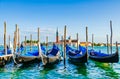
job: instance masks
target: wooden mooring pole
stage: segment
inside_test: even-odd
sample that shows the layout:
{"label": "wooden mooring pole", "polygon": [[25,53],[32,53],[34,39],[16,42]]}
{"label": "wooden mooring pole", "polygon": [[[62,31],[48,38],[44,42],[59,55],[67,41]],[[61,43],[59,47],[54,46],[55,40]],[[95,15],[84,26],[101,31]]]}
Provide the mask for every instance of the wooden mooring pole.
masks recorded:
{"label": "wooden mooring pole", "polygon": [[111,34],[110,41],[110,45],[111,55],[112,53],[112,38],[113,34],[112,25],[112,21],[110,19],[110,26]]}
{"label": "wooden mooring pole", "polygon": [[64,70],[66,67],[66,25],[64,28]]}
{"label": "wooden mooring pole", "polygon": [[16,23],[16,37],[15,35],[16,43],[16,47],[17,49],[18,39],[18,25]]}
{"label": "wooden mooring pole", "polygon": [[92,34],[92,49],[94,49],[94,34]]}
{"label": "wooden mooring pole", "polygon": [[17,41],[16,38],[17,34],[15,30],[14,35],[14,44],[13,42],[14,54],[16,51],[17,44],[16,41]]}
{"label": "wooden mooring pole", "polygon": [[32,51],[32,34],[30,34],[30,51]]}
{"label": "wooden mooring pole", "polygon": [[63,58],[63,36],[61,36],[61,41],[62,39],[61,43],[61,47],[62,55]]}
{"label": "wooden mooring pole", "polygon": [[[88,55],[88,27],[86,27],[86,49]],[[87,56],[87,58],[88,58],[88,57]]]}
{"label": "wooden mooring pole", "polygon": [[18,27],[18,52],[20,55],[20,31]]}
{"label": "wooden mooring pole", "polygon": [[119,55],[118,43],[116,40],[116,51]]}
{"label": "wooden mooring pole", "polygon": [[6,38],[6,22],[4,22],[4,48],[5,52],[4,50],[5,55],[7,55],[7,51]]}
{"label": "wooden mooring pole", "polygon": [[48,51],[48,36],[46,36],[46,51]]}
{"label": "wooden mooring pole", "polygon": [[[38,43],[41,43],[40,42],[40,28],[38,28]],[[41,52],[39,46],[38,48],[39,52],[39,56],[41,56]],[[39,45],[40,44],[38,44],[38,45]]]}
{"label": "wooden mooring pole", "polygon": [[9,34],[8,41],[9,45],[8,45],[10,49],[10,36]]}
{"label": "wooden mooring pole", "polygon": [[26,42],[27,37],[25,35],[25,42],[24,40],[25,49],[25,53],[26,51],[26,46],[27,40]]}
{"label": "wooden mooring pole", "polygon": [[76,34],[77,40],[77,49],[78,51],[79,42],[78,33]]}
{"label": "wooden mooring pole", "polygon": [[108,35],[106,35],[107,41],[107,52],[109,55],[109,42],[108,37],[109,39]]}

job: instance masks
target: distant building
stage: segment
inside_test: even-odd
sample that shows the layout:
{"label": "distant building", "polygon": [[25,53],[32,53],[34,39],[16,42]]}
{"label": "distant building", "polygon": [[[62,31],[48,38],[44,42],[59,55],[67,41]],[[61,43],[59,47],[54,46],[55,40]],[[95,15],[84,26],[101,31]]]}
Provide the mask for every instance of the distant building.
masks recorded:
{"label": "distant building", "polygon": [[[116,46],[116,43],[114,43],[113,46]],[[120,43],[117,43],[118,46],[120,46]]]}
{"label": "distant building", "polygon": [[[82,46],[86,46],[86,42],[80,42],[81,47]],[[92,46],[92,43],[90,42],[87,43],[88,46]]]}
{"label": "distant building", "polygon": [[105,46],[105,44],[104,43],[100,43],[100,46]]}
{"label": "distant building", "polygon": [[59,43],[59,38],[58,29],[57,27],[56,36],[56,43]]}
{"label": "distant building", "polygon": [[[77,46],[77,42],[79,42],[75,39],[68,39],[67,41],[66,39],[66,44],[68,44],[73,46]],[[64,43],[64,40],[61,40],[61,43]]]}
{"label": "distant building", "polygon": [[[69,36],[67,40],[66,38],[66,44],[77,46],[77,42],[79,42],[75,39],[71,39],[71,36]],[[59,33],[57,28],[56,35],[56,42],[54,43],[59,44],[63,44],[64,42],[64,40],[62,36],[60,41],[59,38]]]}
{"label": "distant building", "polygon": [[118,43],[118,46],[120,46],[120,43]]}
{"label": "distant building", "polygon": [[[66,38],[66,44],[72,45],[73,46],[77,46],[77,42],[79,46],[79,44],[82,46],[86,46],[86,42],[80,42],[76,39],[72,39],[70,35],[67,40]],[[57,27],[56,34],[56,42],[53,43],[60,44],[64,44],[64,40],[62,36],[60,41],[59,38],[59,34],[58,29]],[[91,46],[92,45],[91,42],[88,42],[88,46]]]}

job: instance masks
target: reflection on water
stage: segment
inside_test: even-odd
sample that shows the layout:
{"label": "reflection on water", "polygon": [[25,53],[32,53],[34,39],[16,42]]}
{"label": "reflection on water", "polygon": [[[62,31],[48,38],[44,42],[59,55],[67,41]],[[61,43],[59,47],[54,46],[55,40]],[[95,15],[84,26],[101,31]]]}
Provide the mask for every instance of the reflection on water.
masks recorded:
{"label": "reflection on water", "polygon": [[[11,74],[11,79],[17,78],[15,79],[20,78],[18,79],[25,78],[30,78],[29,74],[31,73],[30,71],[34,69],[32,68],[34,68],[38,65],[35,63],[31,64],[27,64],[19,65],[20,66],[16,65],[13,65],[12,71]],[[33,74],[34,73],[32,73],[32,74]],[[31,76],[32,76],[32,75],[31,74]]]}
{"label": "reflection on water", "polygon": [[[52,67],[48,66],[50,67],[41,67],[40,72],[39,70],[40,75],[43,75],[40,77],[44,78],[48,78],[47,77],[49,73],[49,72],[53,72],[53,70],[57,67],[55,66],[50,66]],[[53,73],[53,75],[54,75],[54,74]]]}
{"label": "reflection on water", "polygon": [[112,63],[105,63],[95,62],[96,66],[97,66],[102,69],[105,70],[105,75],[111,77],[109,78],[113,78],[118,79],[120,77],[119,74],[120,73],[116,73],[113,68],[114,64]]}
{"label": "reflection on water", "polygon": [[81,74],[85,76],[87,76],[88,72],[87,74],[87,69],[85,64],[81,64],[81,65],[76,67],[77,72],[75,73],[77,74]]}

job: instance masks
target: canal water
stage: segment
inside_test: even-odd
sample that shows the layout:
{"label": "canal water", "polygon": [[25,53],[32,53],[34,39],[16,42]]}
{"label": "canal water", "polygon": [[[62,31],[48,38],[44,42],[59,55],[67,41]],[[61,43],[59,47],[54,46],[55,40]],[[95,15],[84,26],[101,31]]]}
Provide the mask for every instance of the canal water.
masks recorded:
{"label": "canal water", "polygon": [[[36,63],[20,65],[15,66],[13,63],[13,62],[7,64],[5,67],[1,68],[0,69],[0,79],[120,79],[120,62],[116,63],[101,63],[93,61],[89,59],[88,62],[89,63],[76,65],[70,63],[68,60],[68,56],[66,60],[67,64],[66,62],[66,69],[64,69],[64,65],[62,60],[60,63],[59,63],[53,66],[48,66],[50,67],[44,68],[42,65],[42,63]],[[100,50],[102,51],[100,52],[104,52],[108,51],[106,49],[108,48],[104,47],[94,47],[94,49],[99,51]],[[113,52],[115,52],[115,47],[113,47]],[[33,47],[33,50],[37,48],[35,47]],[[26,51],[29,51],[29,47],[27,47],[28,50]],[[4,47],[0,47],[1,50]],[[120,51],[120,46],[119,49]],[[90,50],[90,47],[89,48]]]}

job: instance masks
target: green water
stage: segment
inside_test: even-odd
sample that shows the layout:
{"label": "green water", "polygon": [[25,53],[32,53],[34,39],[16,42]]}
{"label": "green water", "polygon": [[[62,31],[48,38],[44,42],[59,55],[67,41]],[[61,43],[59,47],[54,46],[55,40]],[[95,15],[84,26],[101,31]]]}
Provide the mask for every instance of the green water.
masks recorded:
{"label": "green water", "polygon": [[[67,62],[66,67],[68,68],[64,69],[63,61],[62,61],[56,65],[52,66],[51,66],[48,68],[44,68],[42,65],[42,63],[37,63],[22,65],[14,66],[13,62],[10,63],[5,66],[6,67],[0,68],[0,79],[120,79],[120,62],[118,63],[111,64],[105,63],[101,63],[90,60],[88,60],[88,63],[84,64],[76,65],[72,64],[68,61],[65,62]],[[97,50],[101,49],[102,52],[107,52],[106,47],[95,47],[96,51]],[[113,47],[113,52],[115,52],[115,47]],[[33,50],[38,48],[34,47],[33,46]],[[28,50],[29,52],[29,48],[28,46]],[[120,48],[119,49],[120,51]]]}

